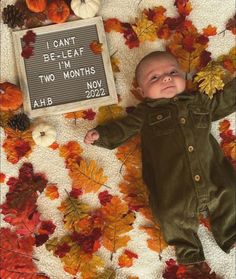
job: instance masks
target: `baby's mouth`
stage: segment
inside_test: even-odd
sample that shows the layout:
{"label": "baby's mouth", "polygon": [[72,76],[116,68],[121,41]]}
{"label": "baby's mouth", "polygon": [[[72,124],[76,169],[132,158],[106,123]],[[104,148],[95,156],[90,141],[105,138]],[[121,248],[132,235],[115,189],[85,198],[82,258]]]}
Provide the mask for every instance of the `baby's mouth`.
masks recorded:
{"label": "baby's mouth", "polygon": [[165,90],[176,87],[173,85],[169,85],[171,86],[168,86],[162,89],[163,90]]}

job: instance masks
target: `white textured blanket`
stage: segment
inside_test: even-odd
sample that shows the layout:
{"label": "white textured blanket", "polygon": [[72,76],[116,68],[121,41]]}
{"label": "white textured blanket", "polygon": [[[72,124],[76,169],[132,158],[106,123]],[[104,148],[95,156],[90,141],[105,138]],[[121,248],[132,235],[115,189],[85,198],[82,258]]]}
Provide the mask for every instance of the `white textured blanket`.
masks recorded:
{"label": "white textured blanket", "polygon": [[[10,177],[18,177],[20,168],[24,162],[31,162],[35,172],[44,173],[50,183],[57,185],[59,193],[59,199],[51,200],[42,192],[37,200],[38,210],[43,220],[51,220],[56,226],[54,233],[50,237],[62,237],[65,233],[62,214],[58,208],[67,195],[65,189],[70,193],[72,182],[65,164],[64,158],[60,157],[58,150],[38,146],[34,146],[32,151],[28,158],[23,157],[18,163],[12,164],[7,160],[5,151],[1,148],[1,172],[7,175],[1,187],[1,203],[5,201],[5,196],[9,188],[6,183]],[[159,261],[159,254],[149,248],[146,241],[149,237],[147,233],[140,229],[140,225],[145,225],[149,223],[140,213],[136,212],[136,219],[131,230],[127,234],[131,239],[125,247],[119,249],[114,253],[112,261],[110,261],[110,252],[102,246],[96,253],[104,260],[106,267],[118,268],[116,272],[116,279],[129,278],[129,276],[136,276],[143,279],[152,279],[161,278],[165,268],[165,262],[171,258],[176,259],[173,247],[167,247],[162,253],[162,259]],[[77,141],[83,149],[83,158],[87,160],[95,160],[108,178],[106,184],[110,186],[109,193],[123,198],[118,186],[122,178],[119,173],[121,163],[115,155],[116,150],[110,151],[93,146],[86,146],[83,142],[83,138],[87,130],[96,125],[96,120],[90,121],[79,118],[75,127],[73,120],[67,119],[62,115],[44,117],[43,119],[55,127],[57,132],[57,143],[61,146],[71,141]],[[110,54],[115,53],[120,62],[119,66],[120,72],[115,73],[117,91],[121,98],[121,106],[126,107],[136,105],[137,101],[130,92],[134,75],[135,66],[141,57],[152,50],[164,49],[165,40],[158,39],[152,42],[145,42],[137,48],[130,49],[125,43],[123,36],[117,32],[109,32],[107,37]],[[216,27],[218,33],[224,30],[227,20],[233,17],[235,9],[235,0],[224,1],[220,0],[191,0],[192,10],[188,17],[200,32],[210,24]],[[152,8],[156,6],[163,6],[167,10],[165,15],[173,17],[178,15],[173,0],[104,0],[98,14],[105,19],[116,18],[123,22],[134,22],[144,8]],[[236,278],[235,269],[235,248],[227,255],[218,247],[211,234],[204,226],[200,224],[199,235],[203,245],[206,259],[212,270],[226,279]],[[18,84],[18,79],[10,29],[1,22],[1,82],[6,81]],[[60,258],[55,256],[43,246],[34,247],[34,256],[38,271],[43,273],[52,279],[72,279],[73,275],[65,272]],[[208,49],[212,54],[214,60],[222,54],[226,54],[235,44],[235,35],[228,31],[210,38]],[[118,260],[125,248],[138,255],[131,267],[119,268]],[[98,193],[89,193],[82,196],[82,200],[94,208],[101,206],[98,199]],[[212,131],[213,135],[219,140],[218,123],[214,123]],[[1,11],[8,4],[14,3],[14,0],[1,0]],[[231,124],[231,129],[235,127],[235,115],[228,116]],[[1,128],[1,142],[5,140],[5,133]],[[9,227],[9,224],[1,220],[1,227]],[[103,186],[99,191],[101,192],[108,189]],[[81,278],[79,272],[75,278]]]}

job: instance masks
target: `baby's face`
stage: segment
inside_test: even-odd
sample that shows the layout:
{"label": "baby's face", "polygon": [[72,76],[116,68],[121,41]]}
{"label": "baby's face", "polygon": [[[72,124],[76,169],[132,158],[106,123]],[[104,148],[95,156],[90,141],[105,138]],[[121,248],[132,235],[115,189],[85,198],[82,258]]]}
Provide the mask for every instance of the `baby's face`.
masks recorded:
{"label": "baby's face", "polygon": [[179,94],[185,90],[186,82],[180,69],[177,63],[174,58],[168,57],[159,57],[155,58],[149,59],[143,62],[140,67],[138,78],[138,82],[140,87],[142,91],[143,96],[153,99],[166,98],[171,98]]}

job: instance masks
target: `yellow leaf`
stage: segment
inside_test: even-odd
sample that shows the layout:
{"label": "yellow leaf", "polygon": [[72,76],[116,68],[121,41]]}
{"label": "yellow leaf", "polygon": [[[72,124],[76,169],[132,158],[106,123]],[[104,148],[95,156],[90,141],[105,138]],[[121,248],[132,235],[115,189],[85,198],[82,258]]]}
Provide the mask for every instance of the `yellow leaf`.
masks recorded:
{"label": "yellow leaf", "polygon": [[82,254],[81,257],[80,271],[82,276],[82,279],[89,279],[96,278],[98,271],[98,269],[104,267],[104,261],[98,256],[94,254],[91,255],[87,254]]}
{"label": "yellow leaf", "polygon": [[115,105],[109,105],[111,106],[106,106],[100,107],[98,112],[97,115],[97,120],[98,124],[102,124],[115,120],[122,118],[124,115],[123,109],[121,106]]}
{"label": "yellow leaf", "polygon": [[103,169],[97,166],[95,161],[93,160],[86,162],[85,160],[81,160],[79,164],[71,164],[69,163],[70,172],[70,176],[73,180],[73,188],[81,188],[83,189],[85,193],[92,192],[97,192],[100,188],[100,187],[104,185],[107,180],[107,175],[106,177],[103,173]]}
{"label": "yellow leaf", "polygon": [[155,23],[149,20],[144,16],[143,15],[140,19],[136,19],[136,24],[134,25],[132,25],[132,27],[136,34],[140,42],[149,41],[154,41],[157,39],[156,28],[156,27]]}
{"label": "yellow leaf", "polygon": [[207,94],[211,99],[215,93],[219,90],[223,89],[224,85],[222,78],[224,76],[225,72],[223,68],[218,64],[214,62],[209,62],[206,67],[204,67],[201,71],[197,73],[195,78],[194,79],[195,82],[199,83],[199,92]]}
{"label": "yellow leaf", "polygon": [[75,228],[75,224],[82,218],[83,218],[88,215],[88,212],[90,209],[88,205],[79,201],[78,199],[72,197],[68,197],[67,199],[62,202],[60,207],[58,209],[62,212],[64,213],[64,225],[67,230],[71,230]]}
{"label": "yellow leaf", "polygon": [[116,279],[116,270],[115,270],[111,268],[109,268],[105,269],[102,273],[98,274],[98,276],[94,279]]}
{"label": "yellow leaf", "polygon": [[61,258],[61,260],[64,264],[64,270],[69,273],[73,275],[77,275],[75,274],[79,271],[81,263],[81,253],[80,246],[76,244],[75,244],[73,245],[72,245],[70,250],[65,256]]}
{"label": "yellow leaf", "polygon": [[120,62],[118,59],[113,56],[111,56],[111,63],[113,72],[120,72],[119,66],[117,66],[121,63]]}

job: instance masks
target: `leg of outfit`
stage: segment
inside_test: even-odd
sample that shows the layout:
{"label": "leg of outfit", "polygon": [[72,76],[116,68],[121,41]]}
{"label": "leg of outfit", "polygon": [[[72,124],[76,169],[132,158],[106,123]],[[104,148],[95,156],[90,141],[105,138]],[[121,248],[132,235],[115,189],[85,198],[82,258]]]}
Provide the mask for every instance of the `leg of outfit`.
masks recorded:
{"label": "leg of outfit", "polygon": [[229,191],[225,189],[215,198],[210,202],[208,206],[210,223],[211,224],[212,232],[217,243],[223,251],[228,252],[236,242],[236,210],[235,206],[236,204],[235,195],[235,191],[236,187],[235,187]]}
{"label": "leg of outfit", "polygon": [[175,216],[172,216],[172,220],[162,222],[161,226],[163,230],[163,234],[166,241],[169,245],[174,245],[176,252],[177,260],[179,264],[189,264],[201,262],[205,260],[202,246],[197,234],[198,226],[198,220],[197,216],[191,217],[181,222],[177,223]]}

